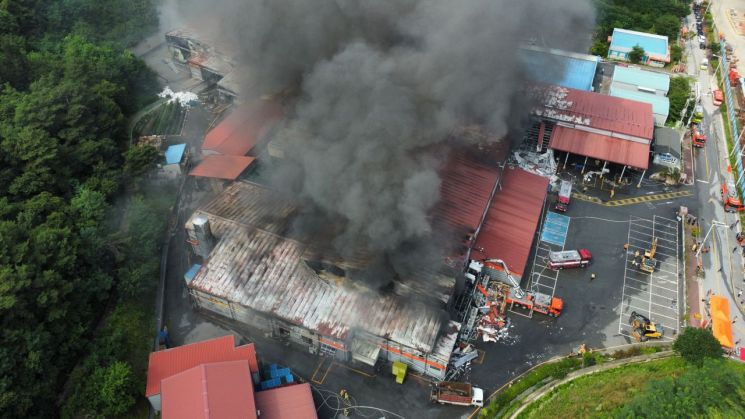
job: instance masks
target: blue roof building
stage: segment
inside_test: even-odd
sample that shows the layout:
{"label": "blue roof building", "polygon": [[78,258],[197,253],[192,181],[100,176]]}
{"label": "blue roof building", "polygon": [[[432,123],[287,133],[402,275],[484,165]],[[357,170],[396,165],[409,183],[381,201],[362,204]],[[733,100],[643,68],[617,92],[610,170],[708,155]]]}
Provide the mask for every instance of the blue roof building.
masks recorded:
{"label": "blue roof building", "polygon": [[186,146],[186,144],[178,144],[169,146],[165,152],[165,156],[166,164],[180,164],[184,154]]}
{"label": "blue roof building", "polygon": [[628,90],[611,85],[610,92],[610,96],[642,102],[649,103],[652,105],[653,115],[655,125],[660,126],[664,126],[664,125],[669,113],[669,100],[667,97],[639,91]]}
{"label": "blue roof building", "polygon": [[623,29],[615,28],[612,35],[611,42],[609,47],[608,58],[629,61],[628,54],[637,45],[644,49],[645,55],[642,60],[644,64],[661,67],[670,62],[670,55],[668,41],[668,37],[659,35],[640,32]]}
{"label": "blue roof building", "polygon": [[666,96],[668,92],[670,83],[670,78],[669,74],[650,71],[636,68],[617,65],[613,70],[612,85],[617,88],[622,88],[632,90],[636,90],[659,95]]}
{"label": "blue roof building", "polygon": [[550,49],[528,46],[520,49],[520,58],[526,67],[529,76],[533,81],[557,85],[564,87],[587,91],[592,91],[595,74],[600,57],[554,49]]}

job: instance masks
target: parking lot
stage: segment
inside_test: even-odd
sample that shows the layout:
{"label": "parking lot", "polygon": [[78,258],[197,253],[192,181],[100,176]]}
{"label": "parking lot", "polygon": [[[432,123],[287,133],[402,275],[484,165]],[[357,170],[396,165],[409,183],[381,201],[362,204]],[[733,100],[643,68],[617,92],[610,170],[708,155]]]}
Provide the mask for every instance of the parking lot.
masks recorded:
{"label": "parking lot", "polygon": [[[665,334],[662,339],[673,340],[679,326],[679,303],[680,299],[678,282],[679,274],[679,223],[675,220],[654,215],[651,220],[632,216],[629,222],[627,243],[629,244],[625,259],[624,278],[619,319],[619,333],[631,337],[631,328],[628,323],[630,314],[635,311],[646,316],[652,321],[663,326]],[[650,249],[655,238],[657,239],[656,253],[657,265],[653,273],[643,272],[635,261],[637,252],[641,254]]]}
{"label": "parking lot", "polygon": [[548,268],[549,254],[551,252],[564,250],[564,246],[569,228],[570,218],[563,215],[548,211],[541,226],[540,237],[536,246],[533,262],[531,270],[530,281],[527,287],[530,291],[554,296],[559,274],[559,271],[555,271]]}

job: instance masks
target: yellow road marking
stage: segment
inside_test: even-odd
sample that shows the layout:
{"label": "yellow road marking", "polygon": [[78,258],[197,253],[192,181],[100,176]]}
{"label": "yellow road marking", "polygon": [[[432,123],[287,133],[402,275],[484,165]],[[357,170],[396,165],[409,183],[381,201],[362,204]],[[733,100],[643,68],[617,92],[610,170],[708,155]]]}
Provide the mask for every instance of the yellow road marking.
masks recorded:
{"label": "yellow road marking", "polygon": [[332,363],[336,366],[339,366],[346,369],[369,378],[375,377],[377,375],[372,375],[365,372],[348,366],[340,363],[334,362]]}
{"label": "yellow road marking", "polygon": [[711,174],[710,170],[709,165],[708,153],[705,147],[704,148],[705,162],[705,166],[708,179],[711,183]]}
{"label": "yellow road marking", "polygon": [[333,361],[329,362],[329,364],[323,376],[319,382],[316,378],[317,374],[327,360],[326,358],[322,358],[317,367],[312,377],[311,376],[311,381],[319,385],[323,384],[328,373],[331,367],[334,362]]}
{"label": "yellow road marking", "polygon": [[615,200],[604,202],[598,198],[589,196],[579,193],[573,193],[572,196],[577,199],[609,207],[614,207],[630,205],[648,202],[673,199],[678,198],[692,196],[694,191],[688,190],[683,191],[679,191],[667,193],[648,195],[637,197]]}

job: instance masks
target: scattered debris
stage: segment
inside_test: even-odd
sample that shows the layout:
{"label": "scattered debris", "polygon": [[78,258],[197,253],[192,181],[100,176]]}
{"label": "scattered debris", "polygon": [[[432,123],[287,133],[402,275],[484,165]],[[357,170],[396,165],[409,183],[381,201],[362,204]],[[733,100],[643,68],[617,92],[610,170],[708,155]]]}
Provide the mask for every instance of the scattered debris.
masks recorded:
{"label": "scattered debris", "polygon": [[185,91],[173,92],[167,85],[162,92],[158,94],[158,97],[163,98],[169,98],[168,104],[169,103],[177,102],[180,106],[185,107],[189,107],[193,102],[198,102],[199,98],[196,93]]}

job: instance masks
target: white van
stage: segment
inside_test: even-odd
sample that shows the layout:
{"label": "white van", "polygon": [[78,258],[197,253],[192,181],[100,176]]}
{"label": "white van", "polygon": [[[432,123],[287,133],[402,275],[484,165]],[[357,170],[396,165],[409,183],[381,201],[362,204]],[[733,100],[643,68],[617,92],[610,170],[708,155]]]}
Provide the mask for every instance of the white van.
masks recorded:
{"label": "white van", "polygon": [[701,60],[700,69],[703,70],[707,70],[708,68],[708,60],[709,59],[705,58]]}

